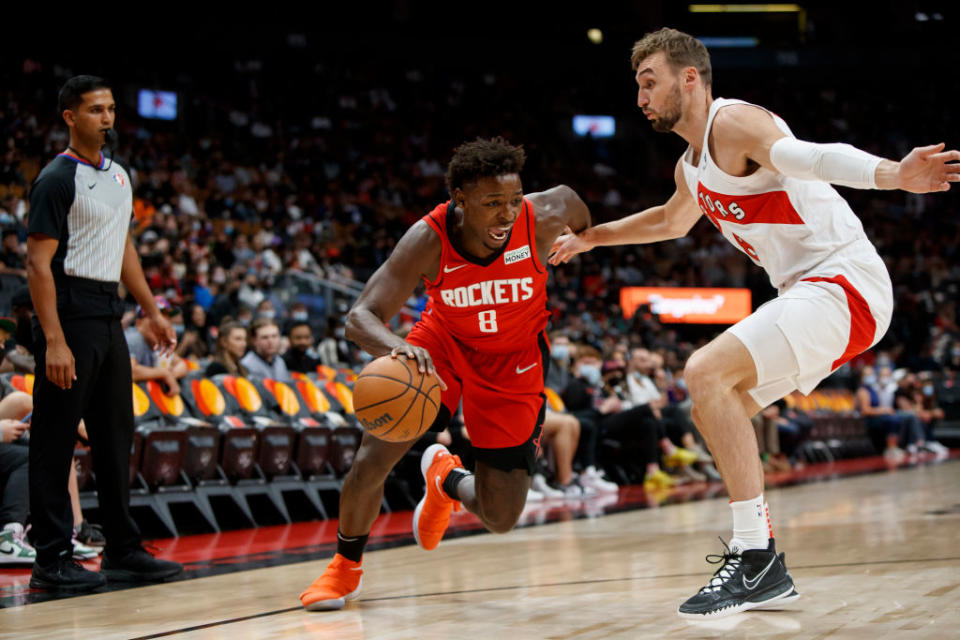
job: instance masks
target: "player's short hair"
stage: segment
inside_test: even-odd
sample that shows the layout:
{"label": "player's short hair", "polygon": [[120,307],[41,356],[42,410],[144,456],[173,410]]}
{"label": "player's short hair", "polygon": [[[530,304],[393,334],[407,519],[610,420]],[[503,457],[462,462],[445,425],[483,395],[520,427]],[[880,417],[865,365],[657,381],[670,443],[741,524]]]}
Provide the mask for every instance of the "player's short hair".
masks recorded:
{"label": "player's short hair", "polygon": [[522,145],[514,146],[500,136],[490,139],[478,138],[457,147],[447,169],[446,178],[446,185],[451,197],[457,188],[461,188],[466,184],[485,177],[494,177],[505,174],[518,173],[523,169],[526,158]]}
{"label": "player's short hair", "polygon": [[709,54],[705,46],[701,41],[686,33],[670,28],[665,27],[656,31],[648,33],[640,40],[635,43],[632,50],[631,63],[633,70],[637,71],[640,63],[649,56],[661,51],[665,53],[666,59],[675,72],[689,66],[696,68],[705,86],[709,87],[712,83],[712,68]]}
{"label": "player's short hair", "polygon": [[73,110],[81,103],[83,94],[100,89],[113,89],[103,78],[90,75],[80,75],[71,78],[67,81],[60,90],[58,96],[58,106],[61,113],[65,110]]}

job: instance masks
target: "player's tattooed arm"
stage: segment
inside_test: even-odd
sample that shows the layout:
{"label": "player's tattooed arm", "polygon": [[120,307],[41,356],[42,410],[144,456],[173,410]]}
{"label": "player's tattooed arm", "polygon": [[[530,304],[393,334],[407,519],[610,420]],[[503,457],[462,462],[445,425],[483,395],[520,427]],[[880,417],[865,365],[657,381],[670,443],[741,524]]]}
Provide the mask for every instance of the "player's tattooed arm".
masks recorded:
{"label": "player's tattooed arm", "polygon": [[703,214],[686,184],[681,161],[675,167],[676,191],[665,204],[653,207],[618,220],[591,227],[580,233],[563,235],[557,238],[550,251],[550,263],[554,265],[566,262],[577,254],[588,251],[597,246],[641,244],[679,238],[685,236]]}
{"label": "player's tattooed arm", "polygon": [[[377,270],[369,280],[347,315],[346,337],[375,357],[386,355],[401,356],[417,360],[420,372],[437,373],[429,353],[425,349],[411,345],[390,330],[387,324],[399,311],[416,287],[421,279],[435,280],[438,274],[441,249],[441,241],[435,232],[423,221],[419,221],[405,233],[387,260]],[[441,388],[447,388],[441,379]]]}

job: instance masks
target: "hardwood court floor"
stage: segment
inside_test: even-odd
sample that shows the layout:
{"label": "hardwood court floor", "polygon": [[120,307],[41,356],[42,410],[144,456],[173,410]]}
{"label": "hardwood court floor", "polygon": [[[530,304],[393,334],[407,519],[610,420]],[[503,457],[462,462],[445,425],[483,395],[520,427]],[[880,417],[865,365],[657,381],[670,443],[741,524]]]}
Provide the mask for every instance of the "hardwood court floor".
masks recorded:
{"label": "hardwood court floor", "polygon": [[0,638],[168,638],[334,638],[338,640],[438,638],[708,638],[712,637],[835,638],[947,638],[960,636],[960,463],[949,463],[770,490],[768,496],[778,547],[787,552],[787,564],[803,597],[783,611],[750,612],[711,622],[688,622],[675,616],[676,605],[704,584],[712,569],[702,557],[720,550],[717,534],[728,536],[730,515],[724,498],[525,528],[503,536],[484,534],[446,541],[433,553],[406,546],[366,554],[363,598],[340,612],[310,613],[299,608],[298,593],[323,570],[323,560],[0,609]]}

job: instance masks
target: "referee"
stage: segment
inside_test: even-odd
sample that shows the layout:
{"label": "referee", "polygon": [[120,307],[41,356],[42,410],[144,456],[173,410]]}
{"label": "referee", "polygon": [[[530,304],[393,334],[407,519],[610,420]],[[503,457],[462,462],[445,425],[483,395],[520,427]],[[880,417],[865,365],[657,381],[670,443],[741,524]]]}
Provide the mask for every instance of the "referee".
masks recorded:
{"label": "referee", "polygon": [[[30,582],[31,588],[82,591],[102,586],[106,581],[158,580],[178,574],[182,565],[154,558],[142,548],[139,530],[129,514],[129,459],[134,428],[131,389],[131,363],[120,320],[123,308],[117,289],[121,280],[148,315],[141,329],[148,341],[169,353],[176,344],[174,329],[158,310],[128,232],[132,211],[132,193],[129,175],[119,163],[100,153],[114,125],[115,104],[109,84],[95,76],[77,76],[67,81],[59,93],[59,109],[69,129],[69,146],[42,170],[31,189],[27,265],[29,287],[36,314],[34,320],[36,375],[30,444],[29,475],[32,536],[38,553]],[[83,417],[91,445],[106,544],[100,573],[88,571],[72,560],[72,513],[66,486],[79,422]]]}

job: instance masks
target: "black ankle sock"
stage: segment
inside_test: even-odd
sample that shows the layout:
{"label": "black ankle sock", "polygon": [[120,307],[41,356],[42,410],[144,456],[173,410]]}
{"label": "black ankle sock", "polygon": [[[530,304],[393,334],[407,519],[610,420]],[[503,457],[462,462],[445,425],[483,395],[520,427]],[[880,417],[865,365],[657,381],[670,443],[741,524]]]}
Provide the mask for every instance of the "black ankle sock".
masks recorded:
{"label": "black ankle sock", "polygon": [[461,468],[453,468],[447,475],[442,484],[443,490],[447,495],[449,497],[455,500],[459,500],[457,492],[457,487],[461,481],[472,474]]}
{"label": "black ankle sock", "polygon": [[338,530],[337,535],[337,553],[354,562],[360,562],[369,534],[353,537],[344,537]]}

